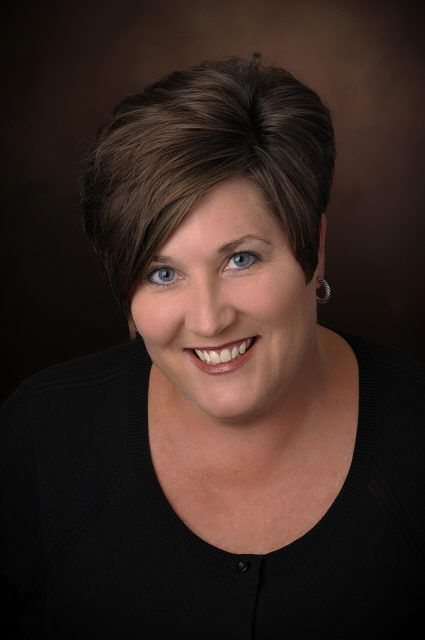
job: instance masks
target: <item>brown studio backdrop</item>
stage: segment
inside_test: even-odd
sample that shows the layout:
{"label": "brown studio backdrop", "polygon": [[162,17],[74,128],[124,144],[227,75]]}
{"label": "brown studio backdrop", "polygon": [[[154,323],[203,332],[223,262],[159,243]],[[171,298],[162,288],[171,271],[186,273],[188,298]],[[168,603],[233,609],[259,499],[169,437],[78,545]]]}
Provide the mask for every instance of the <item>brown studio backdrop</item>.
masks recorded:
{"label": "brown studio backdrop", "polygon": [[2,138],[4,152],[1,226],[2,240],[2,310],[3,360],[7,374],[1,393],[5,396],[21,379],[50,364],[103,349],[128,339],[127,324],[120,314],[80,227],[77,181],[85,149],[103,119],[118,100],[175,69],[195,64],[202,60],[233,55],[248,57],[253,51],[261,51],[265,63],[281,65],[317,91],[331,110],[336,131],[337,163],[331,203],[329,207],[326,276],[334,293],[328,305],[319,308],[319,320],[354,333],[397,346],[425,360],[424,320],[424,269],[423,161],[425,140],[424,11],[418,3],[387,2],[283,1],[226,0],[173,2],[169,1],[77,2],[21,3],[10,8],[1,30],[4,53]]}

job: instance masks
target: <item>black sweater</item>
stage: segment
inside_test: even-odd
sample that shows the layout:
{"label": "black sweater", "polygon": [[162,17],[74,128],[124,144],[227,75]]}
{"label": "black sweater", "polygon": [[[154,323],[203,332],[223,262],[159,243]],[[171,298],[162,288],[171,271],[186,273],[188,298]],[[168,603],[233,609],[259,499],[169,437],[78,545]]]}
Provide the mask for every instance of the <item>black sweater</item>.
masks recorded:
{"label": "black sweater", "polygon": [[340,332],[354,349],[359,364],[360,382],[359,424],[353,460],[342,490],[326,514],[308,533],[281,549],[265,555],[230,554],[201,540],[178,517],[163,494],[152,465],[147,430],[147,391],[151,361],[141,339],[86,357],[50,367],[23,381],[3,405],[0,436],[2,489],[0,565],[1,587],[1,631],[10,627],[10,638],[89,639],[280,640],[372,638],[408,638],[417,622],[424,629],[425,448],[425,366],[400,351]]}

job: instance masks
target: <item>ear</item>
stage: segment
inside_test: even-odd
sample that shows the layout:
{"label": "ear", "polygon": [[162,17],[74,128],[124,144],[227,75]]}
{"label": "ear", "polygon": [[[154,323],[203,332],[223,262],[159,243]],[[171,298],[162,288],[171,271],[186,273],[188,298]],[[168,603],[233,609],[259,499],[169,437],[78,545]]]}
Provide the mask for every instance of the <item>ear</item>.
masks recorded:
{"label": "ear", "polygon": [[324,277],[325,273],[325,248],[327,225],[327,220],[324,212],[321,216],[320,225],[320,243],[318,253],[318,262],[315,274],[315,277]]}

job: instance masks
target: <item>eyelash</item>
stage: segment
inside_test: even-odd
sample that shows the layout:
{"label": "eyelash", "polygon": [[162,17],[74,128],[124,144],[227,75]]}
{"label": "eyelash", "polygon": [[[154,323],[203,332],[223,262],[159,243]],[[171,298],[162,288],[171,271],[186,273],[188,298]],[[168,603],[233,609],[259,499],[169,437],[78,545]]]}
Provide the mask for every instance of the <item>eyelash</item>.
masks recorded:
{"label": "eyelash", "polygon": [[[153,274],[162,269],[172,269],[170,270],[175,271],[173,268],[166,265],[162,265],[149,271],[144,278],[144,280],[154,287],[167,288],[174,285],[176,282],[164,283],[160,284],[152,281],[150,279]],[[259,261],[261,260],[260,256],[253,252],[237,252],[228,257],[228,261],[229,261],[236,256],[243,255],[250,255],[256,259],[249,265],[245,267],[235,270],[238,271],[242,271],[248,269]]]}

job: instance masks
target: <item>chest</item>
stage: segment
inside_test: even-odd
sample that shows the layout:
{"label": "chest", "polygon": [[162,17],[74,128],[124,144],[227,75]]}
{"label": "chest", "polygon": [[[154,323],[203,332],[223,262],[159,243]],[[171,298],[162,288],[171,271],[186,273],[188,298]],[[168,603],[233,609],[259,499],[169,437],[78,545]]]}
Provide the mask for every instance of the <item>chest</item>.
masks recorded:
{"label": "chest", "polygon": [[339,457],[334,457],[333,464],[328,460],[322,464],[319,459],[314,467],[291,475],[282,470],[282,474],[259,484],[251,483],[241,487],[229,489],[218,483],[203,477],[193,469],[180,467],[153,446],[152,456],[157,478],[164,494],[175,513],[194,534],[210,544],[231,553],[265,554],[283,547],[305,534],[318,523],[332,505],[343,485],[350,466],[352,450],[341,451]]}

